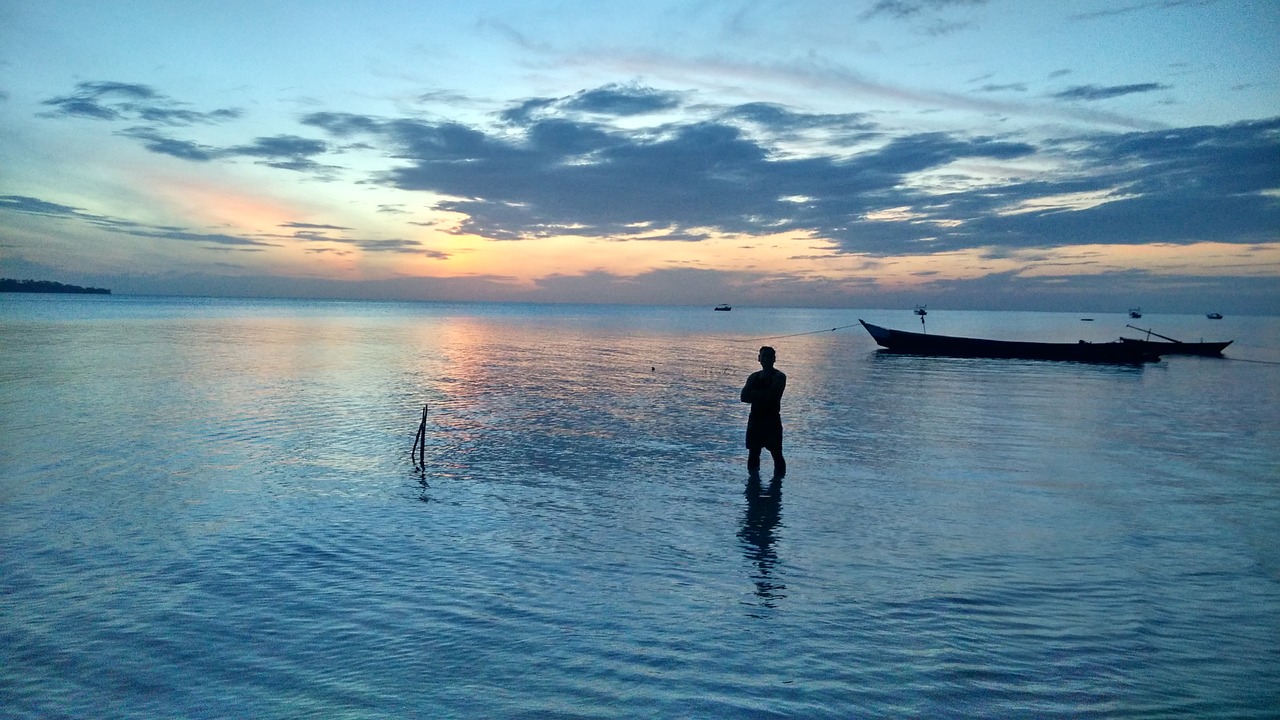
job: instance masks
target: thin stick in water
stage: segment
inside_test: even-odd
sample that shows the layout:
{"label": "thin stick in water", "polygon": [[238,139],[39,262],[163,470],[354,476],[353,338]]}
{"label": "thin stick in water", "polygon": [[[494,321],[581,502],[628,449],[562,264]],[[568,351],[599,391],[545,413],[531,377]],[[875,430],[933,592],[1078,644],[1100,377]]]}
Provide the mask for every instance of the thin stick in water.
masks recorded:
{"label": "thin stick in water", "polygon": [[417,465],[425,469],[425,433],[429,404],[424,404],[421,421],[417,433],[415,440],[414,448],[418,453],[418,460]]}

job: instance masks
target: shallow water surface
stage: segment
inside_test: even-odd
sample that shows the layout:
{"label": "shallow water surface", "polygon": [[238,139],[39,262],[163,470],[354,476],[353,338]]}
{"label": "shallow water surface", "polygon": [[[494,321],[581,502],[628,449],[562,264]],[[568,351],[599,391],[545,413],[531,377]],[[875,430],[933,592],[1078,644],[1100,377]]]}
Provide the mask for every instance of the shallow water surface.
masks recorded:
{"label": "shallow water surface", "polygon": [[[910,312],[365,303],[8,296],[0,300],[0,696],[5,717],[970,717],[1275,718],[1280,707],[1280,365],[1280,319],[1143,318],[1184,339],[1237,339],[1226,359],[1174,358],[1142,367],[920,358],[880,354],[855,319],[915,330]],[[747,409],[736,396],[763,343],[774,344],[790,381],[783,404],[789,476],[750,482],[741,441]],[[1122,315],[1081,325],[1077,315],[930,312],[929,331],[1014,339],[1109,339],[1124,332]],[[409,453],[424,403],[429,405],[424,471],[416,470]]]}

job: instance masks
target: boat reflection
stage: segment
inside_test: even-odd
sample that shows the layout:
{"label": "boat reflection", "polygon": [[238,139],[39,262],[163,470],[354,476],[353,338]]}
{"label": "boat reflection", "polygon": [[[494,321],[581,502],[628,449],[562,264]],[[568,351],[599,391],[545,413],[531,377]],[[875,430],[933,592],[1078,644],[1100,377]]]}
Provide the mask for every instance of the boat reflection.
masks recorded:
{"label": "boat reflection", "polygon": [[755,566],[751,577],[756,586],[755,593],[765,607],[775,607],[776,601],[785,598],[785,585],[776,575],[777,554],[774,546],[777,539],[776,529],[780,526],[781,510],[782,479],[774,476],[766,486],[758,473],[751,473],[745,491],[747,506],[738,536],[741,540],[745,556]]}

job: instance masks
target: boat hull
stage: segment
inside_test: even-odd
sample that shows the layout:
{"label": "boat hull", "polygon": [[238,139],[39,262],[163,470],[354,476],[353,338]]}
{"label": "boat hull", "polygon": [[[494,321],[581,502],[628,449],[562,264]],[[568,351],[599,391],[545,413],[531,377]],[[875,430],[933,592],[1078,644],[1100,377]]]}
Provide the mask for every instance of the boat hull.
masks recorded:
{"label": "boat hull", "polygon": [[1151,352],[1161,355],[1187,355],[1220,356],[1225,348],[1234,341],[1216,342],[1170,342],[1152,341],[1120,337],[1122,343],[1140,348],[1145,351]]}
{"label": "boat hull", "polygon": [[1096,343],[1052,343],[992,340],[926,334],[889,329],[858,320],[879,345],[891,352],[919,355],[970,358],[1023,359],[1103,363],[1137,364],[1159,360],[1159,355],[1122,342]]}

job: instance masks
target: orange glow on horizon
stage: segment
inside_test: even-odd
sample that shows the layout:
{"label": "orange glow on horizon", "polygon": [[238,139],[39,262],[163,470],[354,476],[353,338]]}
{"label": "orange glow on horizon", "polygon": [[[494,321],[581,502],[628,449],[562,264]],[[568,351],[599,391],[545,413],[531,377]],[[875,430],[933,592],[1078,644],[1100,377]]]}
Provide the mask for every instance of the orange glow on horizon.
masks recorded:
{"label": "orange glow on horizon", "polygon": [[529,287],[550,276],[576,276],[599,272],[629,278],[658,270],[688,268],[737,274],[749,277],[793,276],[836,281],[862,280],[884,287],[913,288],[939,280],[971,280],[1002,272],[1026,276],[1091,275],[1140,269],[1154,274],[1271,275],[1280,267],[1280,243],[1243,246],[1222,243],[1077,246],[995,253],[983,247],[942,253],[883,256],[839,253],[829,241],[796,235],[762,237],[715,236],[698,242],[659,240],[613,240],[567,236],[527,241],[493,241],[473,236],[454,236],[424,243],[450,254],[449,259],[395,259],[392,275],[446,278],[489,276],[507,278],[519,286]]}
{"label": "orange glow on horizon", "polygon": [[148,193],[152,198],[161,202],[174,214],[184,218],[184,223],[190,225],[192,220],[205,223],[212,227],[227,228],[234,232],[253,235],[281,232],[279,226],[307,215],[305,211],[281,200],[258,194],[249,194],[227,185],[193,181],[189,178],[155,177]]}
{"label": "orange glow on horizon", "polygon": [[301,242],[282,250],[281,264],[337,279],[374,279],[396,277],[445,278],[490,277],[503,279],[518,287],[532,288],[548,276],[579,276],[597,272],[623,277],[635,277],[653,271],[686,268],[727,273],[751,278],[791,276],[815,280],[868,282],[884,288],[910,289],[941,280],[973,280],[1003,272],[1028,277],[1091,275],[1138,270],[1158,275],[1273,275],[1280,269],[1280,243],[1243,246],[1221,243],[1201,243],[1190,245],[1094,245],[993,253],[981,248],[942,253],[878,256],[839,253],[825,240],[793,236],[759,238],[717,237],[697,242],[642,240],[614,241],[597,238],[562,237],[525,241],[492,241],[472,236],[451,236],[422,241],[426,246],[449,254],[447,260],[412,254],[372,253],[353,248],[348,255],[305,253]]}

